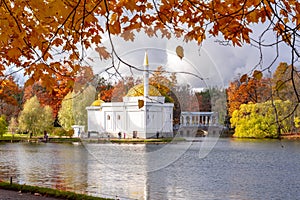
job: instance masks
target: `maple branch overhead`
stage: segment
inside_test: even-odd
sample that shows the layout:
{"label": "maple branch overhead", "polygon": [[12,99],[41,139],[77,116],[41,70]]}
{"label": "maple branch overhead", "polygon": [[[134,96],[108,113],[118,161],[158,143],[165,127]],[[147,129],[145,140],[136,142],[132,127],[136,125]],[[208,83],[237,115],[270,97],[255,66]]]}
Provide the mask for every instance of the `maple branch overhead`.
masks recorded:
{"label": "maple branch overhead", "polygon": [[[260,55],[259,65],[265,70],[272,67],[274,62],[280,57],[276,56],[269,66],[264,66],[263,59],[264,54],[263,49],[272,46],[276,48],[277,55],[279,55],[279,44],[287,45],[290,49],[291,62],[294,66],[300,57],[299,48],[299,2],[292,0],[261,1],[256,0],[218,1],[196,1],[192,0],[182,1],[124,1],[108,0],[90,1],[83,0],[75,1],[25,1],[17,0],[12,3],[6,0],[1,0],[0,6],[3,10],[0,20],[1,37],[0,41],[1,63],[4,63],[0,73],[5,72],[5,66],[15,65],[23,69],[25,74],[29,74],[35,79],[54,79],[56,75],[67,75],[61,70],[70,70],[70,77],[74,78],[84,61],[85,51],[95,45],[99,48],[103,48],[99,55],[106,59],[108,53],[103,45],[101,35],[107,30],[110,43],[112,49],[110,53],[112,60],[113,69],[118,73],[120,69],[115,60],[129,67],[129,71],[140,70],[121,59],[113,43],[112,36],[120,36],[126,40],[134,40],[133,30],[139,31],[143,29],[148,36],[154,36],[160,31],[163,38],[182,37],[184,41],[196,41],[199,45],[205,40],[207,35],[214,37],[222,37],[234,46],[241,46],[247,43],[259,47]],[[258,39],[252,38],[251,33],[254,29],[254,24],[265,24],[270,23]],[[276,33],[276,38],[268,44],[263,40],[268,32]],[[100,18],[105,18],[105,25],[101,24]],[[62,55],[57,62],[58,53]],[[183,71],[178,73],[193,74]],[[45,9],[50,13],[44,13]],[[197,78],[204,79],[198,76]]]}

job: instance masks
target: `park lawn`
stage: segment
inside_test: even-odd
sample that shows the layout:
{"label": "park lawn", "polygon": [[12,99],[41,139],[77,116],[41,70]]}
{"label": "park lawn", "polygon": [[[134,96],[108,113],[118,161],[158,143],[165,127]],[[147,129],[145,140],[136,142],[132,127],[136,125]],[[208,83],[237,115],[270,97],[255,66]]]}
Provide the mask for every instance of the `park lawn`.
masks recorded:
{"label": "park lawn", "polygon": [[1,138],[0,136],[0,141],[9,141],[13,140],[17,141],[24,140],[29,138],[29,135],[27,134],[15,134],[8,133],[4,134]]}
{"label": "park lawn", "polygon": [[[35,142],[40,140],[44,138],[44,136],[45,135],[41,134],[34,136],[33,135],[31,139],[29,134],[15,134],[7,133],[0,137],[0,142],[15,142],[26,141],[31,142],[29,141]],[[56,136],[51,136],[48,138],[48,142],[58,143],[63,142],[80,142],[80,138],[71,138],[67,136],[60,136],[62,137]]]}

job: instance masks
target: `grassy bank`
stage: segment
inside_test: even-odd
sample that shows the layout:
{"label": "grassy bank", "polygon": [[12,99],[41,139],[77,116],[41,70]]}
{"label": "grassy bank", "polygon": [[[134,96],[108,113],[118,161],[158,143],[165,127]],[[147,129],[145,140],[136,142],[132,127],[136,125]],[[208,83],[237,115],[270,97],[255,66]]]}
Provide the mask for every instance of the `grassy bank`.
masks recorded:
{"label": "grassy bank", "polygon": [[17,142],[25,140],[29,137],[28,136],[23,134],[13,134],[15,135],[9,134],[5,134],[1,137],[0,138],[0,142]]}
{"label": "grassy bank", "polygon": [[23,193],[29,193],[33,194],[37,193],[43,196],[58,198],[72,200],[103,200],[108,198],[103,198],[90,196],[82,194],[78,194],[73,192],[64,191],[53,189],[35,186],[23,185],[12,183],[12,184],[5,182],[0,182],[0,188],[3,189],[18,191],[22,192]]}
{"label": "grassy bank", "polygon": [[[114,138],[88,138],[84,139],[84,142],[99,143],[160,143],[181,142],[186,140],[183,138],[178,138],[174,137],[176,138],[157,138],[159,139],[153,138],[149,139],[129,138],[124,139]],[[45,142],[43,138],[43,135],[35,136],[34,136],[30,139],[29,136],[25,134],[16,134],[14,135],[10,134],[6,134],[2,137],[0,137],[0,142],[31,142],[35,143],[40,142]],[[47,142],[54,143],[64,143],[81,142],[81,138],[60,137],[57,136],[53,136],[48,138]]]}
{"label": "grassy bank", "polygon": [[[0,137],[0,142],[43,142],[43,135],[34,136],[31,138],[29,138],[29,135],[25,134],[13,134],[15,135],[10,134],[6,134],[2,136],[4,137]],[[53,136],[48,138],[47,142],[59,143],[74,142],[80,142],[80,138],[76,138],[64,137]]]}

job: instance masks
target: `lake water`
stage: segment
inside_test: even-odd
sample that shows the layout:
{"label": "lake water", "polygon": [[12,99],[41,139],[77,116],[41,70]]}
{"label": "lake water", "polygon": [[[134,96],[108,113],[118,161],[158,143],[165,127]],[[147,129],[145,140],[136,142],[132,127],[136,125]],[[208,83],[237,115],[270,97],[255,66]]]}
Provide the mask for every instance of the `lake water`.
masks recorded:
{"label": "lake water", "polygon": [[256,140],[216,139],[208,139],[200,138],[200,140],[193,142],[174,143],[165,145],[147,144],[55,144],[52,143],[43,144],[14,143],[0,144],[0,179],[7,180],[12,176],[14,182],[25,184],[56,188],[88,194],[95,196],[129,199],[223,199],[296,199],[300,198],[300,141]]}

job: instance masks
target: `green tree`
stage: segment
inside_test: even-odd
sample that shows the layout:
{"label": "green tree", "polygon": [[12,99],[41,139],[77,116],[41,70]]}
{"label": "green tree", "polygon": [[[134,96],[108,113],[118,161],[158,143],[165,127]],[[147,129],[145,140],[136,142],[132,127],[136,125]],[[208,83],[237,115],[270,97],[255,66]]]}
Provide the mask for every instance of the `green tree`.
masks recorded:
{"label": "green tree", "polygon": [[1,115],[0,120],[0,136],[3,137],[3,133],[4,135],[7,131],[7,127],[6,116],[5,115]]}
{"label": "green tree", "polygon": [[17,131],[18,125],[17,119],[14,117],[12,117],[9,123],[9,127],[8,128],[9,132],[13,134]]}
{"label": "green tree", "polygon": [[46,105],[47,106],[43,107],[43,112],[40,116],[41,119],[40,119],[39,123],[40,127],[40,131],[46,131],[50,132],[53,128],[54,119],[53,114],[52,108],[50,106]]}
{"label": "green tree", "polygon": [[58,116],[59,124],[67,131],[73,130],[72,129],[72,125],[76,124],[75,123],[73,112],[73,93],[71,92],[69,93],[68,93],[64,99],[63,99],[60,110],[59,109]]}
{"label": "green tree", "polygon": [[44,131],[49,131],[53,125],[53,121],[54,121],[51,108],[49,106],[43,107],[40,104],[36,96],[34,96],[25,102],[24,107],[24,108],[21,112],[18,119],[20,132],[21,131],[27,132],[31,135],[35,135],[40,134]]}
{"label": "green tree", "polygon": [[211,97],[210,90],[208,89],[205,90],[200,92],[196,92],[195,94],[198,100],[199,106],[200,111],[211,111],[212,107],[211,102]]}
{"label": "green tree", "polygon": [[[293,121],[292,117],[289,115],[292,104],[290,101],[285,101],[277,100],[273,102],[269,101],[262,103],[255,103],[242,104],[239,110],[235,110],[232,115],[231,122],[232,126],[235,127],[234,137],[260,138],[277,138],[283,133],[290,132],[292,128],[290,121]],[[276,108],[278,116],[278,120],[276,120],[276,115],[273,105]]]}
{"label": "green tree", "polygon": [[[215,87],[213,87],[208,90],[209,92],[210,99],[211,109],[210,111],[217,112],[218,114],[219,123],[221,124],[225,124],[225,119],[227,115],[226,95],[226,91],[222,89]],[[199,106],[200,108],[201,111],[201,106]]]}
{"label": "green tree", "polygon": [[81,92],[74,93],[73,96],[72,101],[73,99],[73,111],[74,121],[76,125],[82,125],[86,127],[87,127],[87,114],[86,107],[91,105],[95,99],[95,95],[96,91],[94,87],[93,86],[89,86]]}

